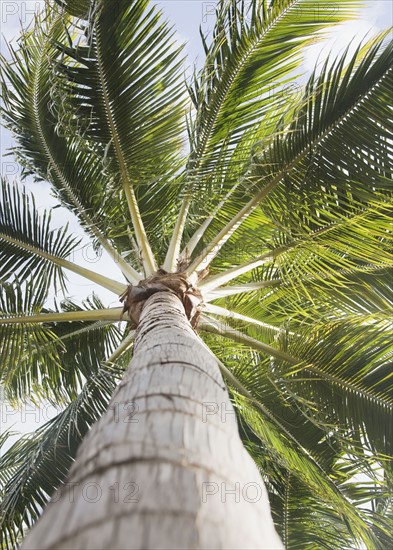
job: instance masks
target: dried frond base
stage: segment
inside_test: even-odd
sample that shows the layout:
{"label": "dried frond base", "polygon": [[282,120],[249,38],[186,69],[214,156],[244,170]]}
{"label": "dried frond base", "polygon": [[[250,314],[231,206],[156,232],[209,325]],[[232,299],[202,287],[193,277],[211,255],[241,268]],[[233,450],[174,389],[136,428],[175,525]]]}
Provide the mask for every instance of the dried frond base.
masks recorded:
{"label": "dried frond base", "polygon": [[127,289],[120,297],[120,301],[124,303],[123,314],[126,313],[133,322],[138,326],[141,312],[146,301],[150,296],[158,292],[170,292],[176,295],[181,301],[184,307],[186,315],[194,329],[197,324],[203,304],[203,298],[199,289],[192,285],[189,281],[185,272],[169,273],[162,269],[159,269],[156,274],[140,282],[135,286],[130,284]]}

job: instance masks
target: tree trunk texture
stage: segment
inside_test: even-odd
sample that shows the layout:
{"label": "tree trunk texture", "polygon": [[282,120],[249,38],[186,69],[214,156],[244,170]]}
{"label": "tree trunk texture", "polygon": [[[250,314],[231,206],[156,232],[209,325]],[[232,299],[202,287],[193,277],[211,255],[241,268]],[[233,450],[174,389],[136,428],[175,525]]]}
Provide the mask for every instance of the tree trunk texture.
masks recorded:
{"label": "tree trunk texture", "polygon": [[146,301],[136,335],[133,359],[122,381],[117,388],[107,411],[91,430],[81,445],[66,482],[55,494],[42,516],[21,545],[22,550],[116,549],[123,550],[250,549],[254,550],[283,548],[272,521],[266,489],[255,464],[242,445],[234,411],[215,359],[205,348],[187,320],[180,299],[168,292],[159,292]]}

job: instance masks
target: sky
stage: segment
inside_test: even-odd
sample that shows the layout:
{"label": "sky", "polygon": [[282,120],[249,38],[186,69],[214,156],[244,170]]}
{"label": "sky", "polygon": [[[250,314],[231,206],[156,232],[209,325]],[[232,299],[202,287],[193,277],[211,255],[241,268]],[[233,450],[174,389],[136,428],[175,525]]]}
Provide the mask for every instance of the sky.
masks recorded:
{"label": "sky", "polygon": [[[358,19],[338,26],[332,30],[323,44],[317,44],[309,48],[304,59],[303,66],[304,72],[310,72],[314,67],[317,60],[321,63],[330,50],[336,54],[343,50],[354,36],[352,50],[368,32],[370,36],[390,27],[393,19],[393,3],[389,0],[367,0],[359,11]],[[188,75],[195,61],[200,66],[203,59],[203,52],[199,36],[199,24],[204,32],[208,32],[214,21],[214,12],[215,2],[208,2],[200,0],[155,0],[168,19],[173,22],[176,29],[176,38],[180,43],[184,43],[188,57],[186,69]],[[1,36],[0,50],[3,55],[7,55],[7,43],[11,41],[15,44],[22,26],[27,27],[33,18],[34,11],[39,10],[43,3],[39,0],[0,0],[1,14],[0,26]],[[1,409],[0,431],[13,426],[13,430],[27,433],[37,428],[56,414],[54,407],[44,404],[40,407],[27,404],[15,410],[7,403],[0,399]],[[122,281],[121,273],[104,252],[101,257],[97,257],[86,239],[72,260],[90,269],[96,270],[109,277]],[[80,301],[95,290],[106,306],[118,306],[119,302],[115,295],[82,279],[74,274],[69,274],[70,297]],[[13,179],[18,178],[21,169],[11,157],[4,156],[13,142],[8,130],[0,129],[1,174]],[[33,191],[40,210],[57,205],[56,201],[50,194],[50,189],[47,183],[33,183],[29,180],[28,189]],[[55,226],[60,227],[68,223],[71,231],[79,234],[78,222],[75,217],[62,208],[56,209]],[[332,2],[332,10],[336,3]]]}

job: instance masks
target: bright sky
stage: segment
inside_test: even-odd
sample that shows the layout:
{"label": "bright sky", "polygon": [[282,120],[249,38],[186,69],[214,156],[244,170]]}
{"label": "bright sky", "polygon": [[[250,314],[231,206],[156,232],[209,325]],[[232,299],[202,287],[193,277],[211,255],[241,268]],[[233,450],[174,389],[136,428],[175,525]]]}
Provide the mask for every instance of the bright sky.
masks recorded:
{"label": "bright sky", "polygon": [[[316,45],[310,48],[304,60],[304,68],[307,72],[312,70],[318,57],[320,61],[331,50],[337,54],[355,37],[353,48],[368,33],[372,35],[392,26],[392,0],[367,0],[360,11],[358,19],[336,27],[330,34],[329,39],[325,41],[321,56],[321,44]],[[195,60],[200,64],[203,59],[203,51],[200,45],[199,24],[206,33],[214,21],[214,10],[215,2],[208,2],[200,0],[156,0],[177,30],[177,37],[180,42],[185,43],[189,61],[187,66],[191,68]],[[6,43],[18,39],[21,22],[25,28],[31,21],[35,10],[39,10],[43,2],[38,0],[2,0],[0,4],[1,14],[1,54],[7,55]],[[44,406],[40,410],[32,406],[25,406],[16,412],[6,403],[2,402],[2,410],[0,430],[13,426],[14,430],[26,433],[36,429],[54,415],[55,411],[52,407]],[[86,245],[72,260],[115,279],[123,280],[119,271],[105,254],[100,258],[96,257],[90,246]],[[110,292],[90,284],[72,273],[69,277],[69,290],[72,298],[80,300],[84,298],[94,290],[108,306],[119,306],[117,297]],[[50,196],[49,187],[46,183],[29,184],[29,188],[34,190],[38,206],[42,209],[55,205],[56,201]],[[68,222],[71,231],[78,232],[78,223],[74,216],[60,208],[56,210],[56,225],[61,226]],[[1,172],[12,179],[17,178],[21,170],[11,157],[2,157]],[[10,133],[2,127],[0,135],[0,149],[3,156],[12,143]],[[332,2],[332,10],[336,3]]]}

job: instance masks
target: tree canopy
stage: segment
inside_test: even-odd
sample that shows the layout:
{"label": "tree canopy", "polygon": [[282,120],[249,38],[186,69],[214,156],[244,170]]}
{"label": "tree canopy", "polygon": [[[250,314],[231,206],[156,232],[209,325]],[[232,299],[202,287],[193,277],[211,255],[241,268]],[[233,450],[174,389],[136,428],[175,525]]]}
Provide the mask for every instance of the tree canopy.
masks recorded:
{"label": "tree canopy", "polygon": [[[274,517],[286,548],[352,548],[361,541],[369,548],[387,548],[390,538],[392,469],[391,310],[392,225],[392,136],[391,132],[392,46],[384,32],[318,67],[307,79],[298,79],[304,48],[335,24],[357,15],[358,1],[338,0],[334,7],[322,0],[219,0],[213,32],[202,38],[206,60],[187,82],[183,74],[183,54],[172,29],[155,5],[145,0],[52,0],[2,61],[3,121],[16,137],[15,155],[24,173],[49,182],[59,203],[74,213],[96,249],[105,249],[124,275],[118,282],[70,261],[80,240],[66,228],[54,228],[55,211],[39,212],[28,185],[3,179],[0,209],[0,379],[6,398],[17,404],[31,397],[63,405],[63,411],[33,434],[18,441],[0,458],[2,546],[9,549],[34,520],[68,471],[80,441],[105,408],[132,355],[132,332],[128,323],[119,321],[122,308],[106,308],[95,294],[80,303],[67,299],[67,271],[72,271],[118,295],[162,268],[170,273],[182,268],[202,293],[205,303],[197,330],[218,359],[238,415],[245,445],[261,470],[268,487]],[[65,298],[55,306],[48,304],[49,291],[55,287]]]}

